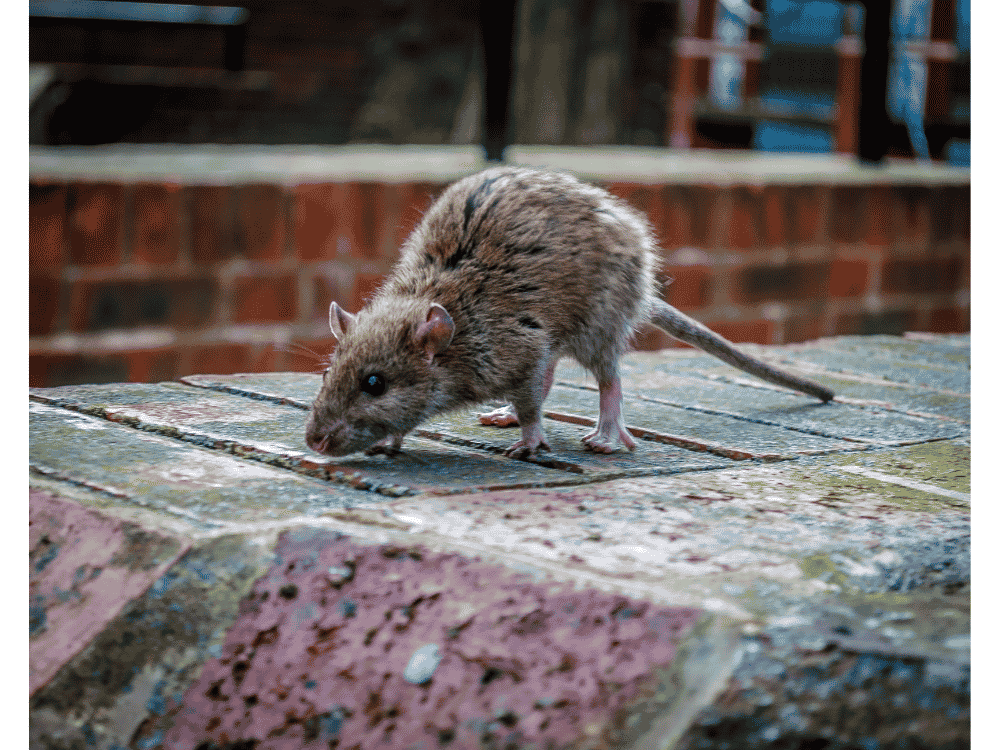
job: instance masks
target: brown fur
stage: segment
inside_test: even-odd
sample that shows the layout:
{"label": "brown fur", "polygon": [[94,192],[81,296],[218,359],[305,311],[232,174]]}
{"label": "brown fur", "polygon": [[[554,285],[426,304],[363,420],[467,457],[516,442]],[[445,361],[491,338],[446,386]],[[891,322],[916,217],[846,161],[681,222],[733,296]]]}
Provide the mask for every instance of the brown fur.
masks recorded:
{"label": "brown fur", "polygon": [[[618,440],[634,446],[621,420],[618,363],[635,328],[650,319],[671,334],[700,346],[772,381],[776,372],[783,385],[821,387],[787,375],[747,356],[655,296],[654,274],[657,254],[646,218],[618,198],[563,173],[501,166],[463,179],[450,186],[431,207],[405,244],[394,272],[365,308],[354,317],[331,304],[331,328],[340,339],[307,425],[306,442],[321,453],[340,455],[367,448],[395,452],[405,434],[435,414],[492,399],[507,398],[514,411],[483,416],[484,424],[521,423],[522,437],[509,452],[529,454],[546,447],[539,419],[557,359],[569,355],[593,372],[601,389],[601,411],[597,429],[583,441],[593,450],[611,451]],[[381,375],[387,387],[376,396],[360,390],[362,377]]]}

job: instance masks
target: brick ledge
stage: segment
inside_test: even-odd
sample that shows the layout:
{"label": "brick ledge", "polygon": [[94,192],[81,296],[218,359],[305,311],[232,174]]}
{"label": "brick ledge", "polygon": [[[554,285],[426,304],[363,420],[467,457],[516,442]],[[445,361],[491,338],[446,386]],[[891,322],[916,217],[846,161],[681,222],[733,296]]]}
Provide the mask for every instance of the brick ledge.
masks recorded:
{"label": "brick ledge", "polygon": [[[293,184],[363,180],[392,183],[415,181],[447,182],[488,166],[479,146],[449,146],[354,144],[335,146],[281,146],[202,144],[118,144],[92,147],[30,147],[29,172],[32,180],[109,179],[119,182],[166,180],[180,183],[229,185],[262,182]],[[660,184],[745,184],[914,185],[968,185],[971,181],[971,169],[906,161],[892,162],[881,168],[859,166],[851,157],[841,155],[781,154],[723,150],[678,150],[650,147],[514,146],[507,149],[508,162],[569,169],[591,179]]]}

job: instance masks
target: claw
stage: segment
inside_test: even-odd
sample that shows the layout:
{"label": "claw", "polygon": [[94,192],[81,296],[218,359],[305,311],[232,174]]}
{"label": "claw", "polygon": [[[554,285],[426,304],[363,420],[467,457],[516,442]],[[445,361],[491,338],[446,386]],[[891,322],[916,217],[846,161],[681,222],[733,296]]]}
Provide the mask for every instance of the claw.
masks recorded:
{"label": "claw", "polygon": [[536,457],[537,453],[542,450],[547,451],[551,450],[549,445],[543,440],[532,447],[523,439],[516,442],[505,451],[503,455],[522,460]]}
{"label": "claw", "polygon": [[366,455],[372,456],[381,454],[391,458],[396,456],[402,453],[401,448],[403,437],[402,435],[392,435],[376,443],[368,448],[364,451]]}

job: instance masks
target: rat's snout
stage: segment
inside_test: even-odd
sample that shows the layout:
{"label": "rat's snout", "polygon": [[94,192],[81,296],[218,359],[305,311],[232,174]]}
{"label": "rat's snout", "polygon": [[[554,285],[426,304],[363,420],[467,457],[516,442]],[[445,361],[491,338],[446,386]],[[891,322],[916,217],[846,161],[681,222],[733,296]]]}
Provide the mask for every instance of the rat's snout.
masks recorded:
{"label": "rat's snout", "polygon": [[336,455],[333,451],[333,446],[335,442],[332,434],[332,430],[328,427],[323,427],[316,418],[315,412],[311,414],[306,426],[305,437],[305,441],[309,448],[319,453],[329,455]]}

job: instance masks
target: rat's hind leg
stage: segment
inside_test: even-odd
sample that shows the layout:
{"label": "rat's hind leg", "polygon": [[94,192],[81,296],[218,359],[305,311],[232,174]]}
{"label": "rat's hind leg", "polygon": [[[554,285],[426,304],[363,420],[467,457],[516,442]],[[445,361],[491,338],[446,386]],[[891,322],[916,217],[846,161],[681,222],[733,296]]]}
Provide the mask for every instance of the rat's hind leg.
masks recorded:
{"label": "rat's hind leg", "polygon": [[619,441],[631,451],[635,449],[635,442],[626,427],[622,414],[622,395],[620,377],[616,375],[609,380],[599,380],[599,414],[595,430],[581,439],[588,449],[600,453],[611,453],[617,448]]}
{"label": "rat's hind leg", "polygon": [[[481,424],[490,426],[505,427],[518,426],[519,422],[516,411],[510,403],[486,413],[477,414]],[[554,371],[559,359],[553,358],[546,370],[543,378],[541,399],[539,405],[543,402],[549,393],[554,377]]]}

